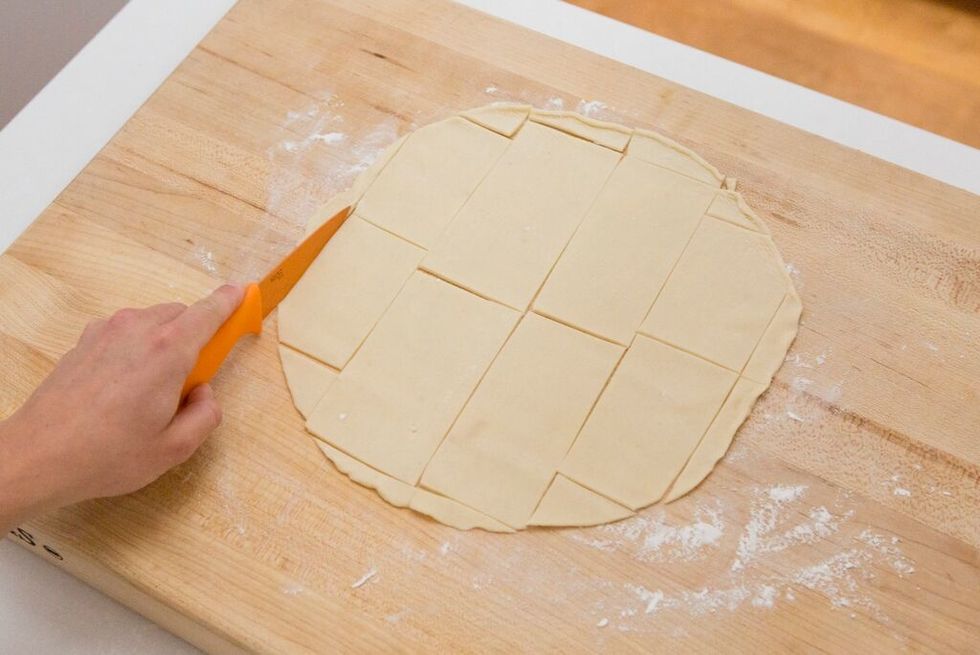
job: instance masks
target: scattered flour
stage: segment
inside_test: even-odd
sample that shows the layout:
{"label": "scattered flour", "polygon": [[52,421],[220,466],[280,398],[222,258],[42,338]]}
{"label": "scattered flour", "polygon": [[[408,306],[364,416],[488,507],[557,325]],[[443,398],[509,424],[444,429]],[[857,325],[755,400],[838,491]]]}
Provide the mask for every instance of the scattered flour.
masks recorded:
{"label": "scattered flour", "polygon": [[376,576],[378,572],[377,569],[372,567],[372,568],[354,582],[352,583],[351,588],[356,589],[360,588]]}
{"label": "scattered flour", "polygon": [[291,582],[281,587],[280,591],[285,595],[294,596],[302,594],[305,590],[303,586],[295,582]]}
{"label": "scattered flour", "polygon": [[630,590],[639,600],[645,604],[644,613],[649,614],[656,612],[659,608],[664,599],[664,593],[661,591],[652,592],[642,586],[627,584],[626,588]]}
{"label": "scattered flour", "polygon": [[203,269],[210,273],[214,274],[219,271],[214,259],[213,251],[201,245],[194,247],[193,256]]}
{"label": "scattered flour", "polygon": [[545,108],[549,110],[560,110],[564,108],[564,100],[560,97],[554,96],[546,100],[545,104]]}
{"label": "scattered flour", "polygon": [[861,607],[870,611],[880,620],[884,621],[888,620],[871,598],[860,591],[860,581],[870,579],[872,575],[867,566],[872,563],[872,554],[867,550],[849,549],[808,567],[801,569],[793,576],[793,580],[802,586],[826,596],[834,607],[843,608]]}
{"label": "scattered flour", "polygon": [[808,369],[814,369],[824,365],[827,361],[830,353],[830,348],[823,350],[820,354],[813,356],[807,353],[796,352],[788,354],[785,358],[786,362],[797,368]]}
{"label": "scattered flour", "polygon": [[842,396],[845,379],[827,380],[825,375],[821,376],[816,370],[827,363],[831,349],[827,348],[817,355],[800,352],[788,353],[784,362],[797,369],[803,369],[804,375],[795,375],[790,385],[790,393],[787,398],[785,415],[788,419],[802,423],[809,420],[816,409],[812,404],[809,396],[816,397],[828,403],[836,403]]}
{"label": "scattered flour", "polygon": [[403,544],[398,548],[402,554],[406,559],[414,561],[423,561],[428,557],[428,553],[423,550],[415,548],[408,544]]}
{"label": "scattered flour", "polygon": [[599,527],[598,530],[604,538],[595,538],[573,533],[573,539],[599,550],[608,551],[622,550],[631,552],[635,558],[644,561],[688,561],[703,558],[709,550],[716,548],[724,533],[725,525],[721,517],[720,507],[716,505],[698,505],[692,522],[679,524],[669,523],[667,513],[662,509],[654,512],[649,516],[639,515],[627,520]]}
{"label": "scattered flour", "polygon": [[602,618],[596,623],[596,627],[601,628],[602,628],[606,627],[609,623],[609,619],[607,618]]}
{"label": "scattered flour", "polygon": [[[772,608],[778,593],[776,587],[767,584],[755,585],[740,584],[729,588],[714,589],[704,588],[696,590],[684,590],[677,594],[667,595],[661,590],[652,591],[640,585],[626,584],[625,587],[641,604],[640,608],[644,615],[654,614],[664,609],[682,610],[694,616],[716,613],[720,610],[735,611],[745,602],[750,602],[752,606],[760,608]],[[622,618],[637,615],[636,608],[629,608],[633,611],[620,612]]]}
{"label": "scattered flour", "polygon": [[915,572],[914,563],[904,555],[899,547],[901,540],[896,536],[889,537],[876,533],[870,529],[865,529],[856,537],[860,541],[874,548],[879,554],[883,556],[890,565],[900,576],[905,577]]}
{"label": "scattered flour", "polygon": [[778,592],[774,586],[768,585],[762,585],[759,589],[757,593],[752,599],[752,604],[754,607],[765,608],[773,608]]}
{"label": "scattered flour", "polygon": [[315,134],[308,138],[314,141],[318,141],[330,145],[338,144],[343,142],[347,139],[347,135],[342,132],[327,132],[329,133]]}
{"label": "scattered flour", "polygon": [[786,413],[787,417],[794,421],[802,423],[807,421],[798,414],[792,410],[787,410]]}
{"label": "scattered flour", "polygon": [[[855,537],[858,545],[816,561],[799,562],[800,546],[828,540],[853,516],[853,510],[821,505],[807,506],[805,502],[809,486],[802,484],[776,484],[752,488],[749,516],[735,546],[727,575],[720,576],[721,584],[669,591],[635,582],[624,583],[623,590],[627,596],[618,613],[619,629],[639,630],[638,618],[657,614],[665,610],[680,611],[692,616],[703,616],[725,611],[735,611],[746,605],[757,610],[773,609],[779,601],[795,602],[798,588],[824,595],[833,607],[846,609],[856,617],[859,610],[884,623],[889,620],[867,590],[867,581],[874,577],[873,567],[885,565],[903,577],[915,573],[915,563],[904,555],[898,537],[890,537],[865,529]],[[613,537],[599,542],[602,550],[622,550],[623,544],[645,544],[652,535],[663,534],[660,548],[667,543],[684,543],[691,526],[699,524],[725,526],[725,513],[721,506],[716,506],[688,526],[673,526],[665,531],[651,526],[668,525],[659,514],[644,521],[626,521],[614,531],[608,526],[600,530]],[[725,547],[718,547],[708,554],[727,558]],[[682,547],[670,561],[683,565]],[[639,548],[633,553],[635,558],[649,557],[649,552]],[[785,558],[781,553],[792,549],[794,555]],[[723,530],[712,542],[723,541]],[[651,548],[659,543],[653,538]]]}
{"label": "scattered flour", "polygon": [[600,115],[608,109],[608,106],[604,103],[598,100],[593,100],[589,101],[583,100],[578,103],[576,110],[579,114],[590,117],[596,117]]}
{"label": "scattered flour", "polygon": [[809,544],[837,532],[841,519],[849,519],[853,512],[847,512],[842,516],[836,516],[823,506],[813,507],[806,513],[807,519],[792,525],[787,525],[792,519],[799,516],[799,510],[795,509],[787,517],[782,514],[787,505],[798,502],[805,495],[807,487],[803,485],[774,485],[766,488],[755,490],[749,517],[736,548],[736,557],[731,566],[731,572],[741,571],[751,562],[763,554],[777,553],[800,544]]}
{"label": "scattered flour", "polygon": [[287,112],[280,127],[283,138],[267,150],[269,176],[266,189],[265,216],[257,221],[249,241],[242,250],[258,254],[241,275],[245,279],[255,279],[286,253],[301,237],[306,222],[318,207],[342,190],[350,187],[356,177],[375,161],[382,151],[398,137],[398,122],[393,118],[387,118],[372,126],[361,128],[350,126],[345,116],[345,102],[333,93],[324,92],[321,100],[303,108]]}
{"label": "scattered flour", "polygon": [[814,393],[828,403],[834,403],[841,398],[843,391],[843,382],[839,381],[834,383],[824,390],[819,390]]}
{"label": "scattered flour", "polygon": [[804,485],[775,485],[768,488],[767,494],[770,499],[778,503],[790,502],[800,499],[805,493],[808,488]]}
{"label": "scattered flour", "polygon": [[493,583],[494,577],[488,573],[480,573],[472,578],[471,583],[471,587],[475,590],[481,590],[485,587]]}
{"label": "scattered flour", "polygon": [[798,289],[802,289],[804,286],[800,269],[791,262],[787,262],[785,265],[785,269],[792,279],[794,286]]}
{"label": "scattered flour", "polygon": [[813,380],[803,376],[795,376],[791,384],[792,391],[795,393],[803,393],[813,385]]}
{"label": "scattered flour", "polygon": [[[903,475],[900,473],[895,473],[887,480],[881,482],[881,485],[886,487],[891,491],[892,495],[901,498],[910,498],[913,494],[912,490],[902,483]],[[935,485],[930,487],[926,484],[922,484],[920,488],[924,487],[930,492],[935,491]],[[918,478],[921,483],[923,476],[920,474],[913,474],[912,478]],[[929,479],[927,475],[925,480]]]}

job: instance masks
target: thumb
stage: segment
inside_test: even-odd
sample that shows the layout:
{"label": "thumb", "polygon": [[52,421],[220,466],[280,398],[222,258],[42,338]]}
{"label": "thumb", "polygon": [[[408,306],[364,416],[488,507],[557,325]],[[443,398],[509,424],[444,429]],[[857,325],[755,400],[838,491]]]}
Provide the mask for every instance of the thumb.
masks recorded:
{"label": "thumb", "polygon": [[245,292],[244,288],[239,285],[226,284],[218,288],[208,296],[198,301],[189,307],[172,321],[174,325],[195,347],[195,353],[201,349],[241,303]]}
{"label": "thumb", "polygon": [[172,447],[177,464],[185,461],[193,454],[209,434],[221,423],[222,411],[209,384],[201,384],[190,391],[184,404],[178,411],[165,431],[165,438]]}

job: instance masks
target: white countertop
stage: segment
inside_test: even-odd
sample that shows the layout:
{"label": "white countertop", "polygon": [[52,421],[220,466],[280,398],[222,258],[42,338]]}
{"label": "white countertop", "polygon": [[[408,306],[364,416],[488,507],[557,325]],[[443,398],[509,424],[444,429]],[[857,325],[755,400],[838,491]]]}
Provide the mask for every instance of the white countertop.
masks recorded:
{"label": "white countertop", "polygon": [[[132,0],[0,133],[0,198],[5,210],[0,227],[0,252],[6,249],[104,145],[235,2],[231,0]],[[459,0],[465,4],[551,36],[970,191],[980,194],[980,150],[973,148],[556,0]],[[197,650],[13,543],[0,541],[0,648],[5,652],[60,653],[193,653]]]}

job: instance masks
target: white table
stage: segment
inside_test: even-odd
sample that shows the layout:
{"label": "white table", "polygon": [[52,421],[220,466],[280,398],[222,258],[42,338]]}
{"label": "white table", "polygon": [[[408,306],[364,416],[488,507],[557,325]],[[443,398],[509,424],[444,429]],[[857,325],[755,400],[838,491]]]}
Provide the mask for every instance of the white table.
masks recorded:
{"label": "white table", "polygon": [[[0,251],[4,251],[102,147],[233,4],[234,0],[132,0],[0,134],[0,197],[5,215],[0,227]],[[554,0],[461,0],[463,3],[619,61],[975,193],[980,193],[980,151],[655,35]],[[194,648],[14,544],[0,541],[0,652],[73,653],[197,653]]]}

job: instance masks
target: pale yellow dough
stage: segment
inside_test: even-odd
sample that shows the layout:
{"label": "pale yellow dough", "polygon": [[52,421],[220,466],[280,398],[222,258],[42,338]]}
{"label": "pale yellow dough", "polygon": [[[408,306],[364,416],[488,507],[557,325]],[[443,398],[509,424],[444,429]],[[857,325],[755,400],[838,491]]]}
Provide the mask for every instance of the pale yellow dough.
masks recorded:
{"label": "pale yellow dough", "polygon": [[[412,273],[423,256],[424,251],[376,227],[354,215],[347,220],[289,295],[280,305],[280,341],[338,369],[344,367]],[[321,329],[326,322],[330,324],[330,330]]]}
{"label": "pale yellow dough", "polygon": [[279,349],[280,357],[289,390],[296,408],[305,419],[310,415],[318,402],[335,380],[339,372],[306,355],[280,343]]}
{"label": "pale yellow dough", "polygon": [[416,272],[364,343],[357,355],[328,389],[308,419],[308,430],[345,452],[402,481],[414,485],[463,406],[511,332],[519,317],[517,312],[468,293],[423,272]]}
{"label": "pale yellow dough", "polygon": [[[579,431],[622,352],[622,348],[534,314],[527,314],[494,362],[426,469],[421,481],[422,486],[458,500],[515,528],[526,524]],[[502,480],[507,482],[507,493],[500,493]]]}
{"label": "pale yellow dough", "polygon": [[689,149],[653,132],[522,105],[491,105],[424,127],[396,142],[346,191],[327,203],[310,221],[309,230],[349,203],[355,213],[280,307],[280,353],[290,393],[325,456],[353,481],[375,490],[388,502],[458,528],[506,532],[531,526],[584,526],[619,520],[655,502],[670,502],[694,489],[710,474],[782,362],[796,332],[802,306],[765,223],[734,190],[735,183]]}

